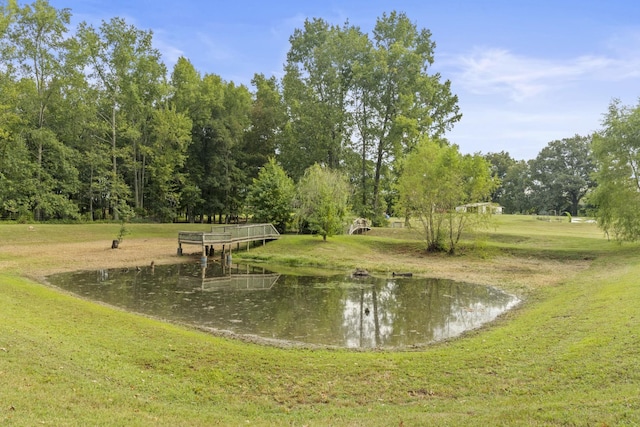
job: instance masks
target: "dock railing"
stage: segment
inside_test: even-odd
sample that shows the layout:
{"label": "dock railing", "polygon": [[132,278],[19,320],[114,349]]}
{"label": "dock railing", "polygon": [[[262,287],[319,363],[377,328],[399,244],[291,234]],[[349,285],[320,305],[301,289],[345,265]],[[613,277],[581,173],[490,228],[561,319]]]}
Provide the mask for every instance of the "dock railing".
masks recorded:
{"label": "dock railing", "polygon": [[231,225],[213,226],[211,230],[212,233],[231,234],[231,241],[228,243],[237,243],[260,240],[271,240],[280,238],[280,234],[272,224],[268,223],[262,224]]}
{"label": "dock railing", "polygon": [[178,233],[178,254],[182,256],[182,244],[190,244],[201,245],[203,256],[207,256],[209,252],[209,248],[213,248],[215,245],[222,246],[223,254],[226,249],[230,250],[232,244],[249,243],[255,241],[264,241],[279,239],[280,234],[272,224],[266,223],[264,224],[230,225],[225,225],[213,226],[210,232],[195,232],[191,231]]}

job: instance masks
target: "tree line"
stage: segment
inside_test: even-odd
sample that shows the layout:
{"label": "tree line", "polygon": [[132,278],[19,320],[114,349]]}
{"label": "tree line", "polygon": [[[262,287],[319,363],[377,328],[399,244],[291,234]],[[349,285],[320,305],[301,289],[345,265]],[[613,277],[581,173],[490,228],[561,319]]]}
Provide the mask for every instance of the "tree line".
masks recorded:
{"label": "tree line", "polygon": [[428,30],[419,29],[402,13],[392,12],[379,18],[371,36],[353,25],[334,26],[320,19],[307,20],[292,36],[282,79],[255,74],[251,88],[226,81],[216,74],[201,74],[186,57],[180,58],[170,72],[162,62],[160,53],[153,46],[151,32],[138,29],[118,17],[104,22],[97,28],[83,22],[73,31],[69,28],[71,10],[54,8],[45,0],[21,6],[12,0],[2,10],[0,26],[2,65],[0,72],[1,105],[0,210],[2,217],[40,220],[89,219],[115,219],[130,214],[169,222],[181,216],[193,221],[234,218],[246,212],[248,189],[268,159],[274,157],[296,183],[315,163],[345,173],[354,189],[353,208],[360,216],[381,218],[391,204],[395,162],[412,149],[421,134],[440,138],[461,116],[449,83],[430,71],[435,45]]}
{"label": "tree line", "polygon": [[508,152],[489,153],[484,156],[491,164],[492,172],[496,178],[500,180],[500,185],[492,192],[492,201],[501,205],[507,213],[524,214],[532,214],[584,216],[594,214],[594,204],[585,201],[585,196],[597,185],[594,175],[596,168],[596,162],[591,148],[593,136],[576,136],[550,142],[537,154],[536,158],[527,161],[513,159]]}
{"label": "tree line", "polygon": [[[282,79],[255,73],[250,88],[209,73],[202,74],[183,56],[169,71],[153,45],[153,34],[115,17],[95,27],[84,22],[70,29],[71,10],[54,8],[45,0],[19,6],[16,0],[9,0],[0,10],[0,218],[27,220],[117,220],[134,216],[161,221],[233,221],[242,215],[271,220],[285,228],[293,209],[303,214],[306,227],[327,234],[336,228],[333,220],[348,211],[382,225],[387,214],[422,216],[429,223],[429,211],[441,213],[459,203],[491,200],[504,206],[507,213],[585,213],[589,206],[596,208],[607,199],[596,190],[611,176],[598,169],[605,165],[630,164],[629,176],[636,176],[629,149],[615,152],[628,160],[606,161],[608,143],[626,141],[619,128],[637,129],[637,108],[624,107],[613,101],[602,132],[550,142],[532,161],[515,160],[506,152],[463,156],[444,136],[462,117],[450,82],[431,70],[436,46],[428,29],[419,29],[404,13],[393,12],[380,16],[370,34],[348,23],[338,26],[319,19],[310,19],[292,33]],[[437,193],[410,194],[413,185],[448,188],[448,202],[423,203]],[[451,245],[459,234],[451,216],[447,230]],[[318,208],[323,200],[339,200],[339,206]],[[286,208],[273,206],[274,200],[287,200]],[[348,200],[331,191],[340,189],[348,193]]]}

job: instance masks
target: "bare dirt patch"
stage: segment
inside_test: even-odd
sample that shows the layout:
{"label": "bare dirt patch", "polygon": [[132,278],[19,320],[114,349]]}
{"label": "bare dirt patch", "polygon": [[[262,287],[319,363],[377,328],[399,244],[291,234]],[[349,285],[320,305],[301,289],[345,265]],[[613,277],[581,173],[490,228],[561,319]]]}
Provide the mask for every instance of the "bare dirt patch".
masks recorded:
{"label": "bare dirt patch", "polygon": [[588,261],[562,261],[521,258],[505,256],[500,256],[485,260],[472,260],[468,261],[460,260],[443,260],[430,264],[430,270],[437,277],[448,278],[454,280],[500,287],[508,289],[534,289],[549,286],[555,286],[567,280],[587,268],[592,263]]}
{"label": "bare dirt patch", "polygon": [[151,239],[131,239],[123,241],[118,249],[111,249],[110,242],[102,241],[74,243],[50,243],[39,245],[5,245],[0,248],[0,269],[5,270],[17,271],[21,274],[40,280],[48,275],[67,271],[86,270],[96,270],[104,268],[132,267],[150,265],[152,261],[157,265],[193,261],[194,256],[185,251],[185,256],[177,256],[177,239],[161,238]]}

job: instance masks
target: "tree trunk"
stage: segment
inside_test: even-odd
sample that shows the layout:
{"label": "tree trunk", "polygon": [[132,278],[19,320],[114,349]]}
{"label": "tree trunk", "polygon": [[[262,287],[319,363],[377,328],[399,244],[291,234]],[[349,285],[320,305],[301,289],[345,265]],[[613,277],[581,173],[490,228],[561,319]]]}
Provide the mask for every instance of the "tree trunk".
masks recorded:
{"label": "tree trunk", "polygon": [[132,141],[132,157],[133,171],[134,201],[136,209],[140,208],[140,188],[139,184],[140,180],[140,170],[138,166],[138,160],[137,145],[135,141]]}
{"label": "tree trunk", "polygon": [[381,171],[385,149],[385,139],[388,134],[388,127],[390,126],[393,107],[390,105],[387,106],[381,132],[378,141],[378,147],[374,180],[373,195],[372,201],[373,203],[373,214],[376,215],[379,204],[379,192]]}
{"label": "tree trunk", "polygon": [[376,164],[373,188],[372,202],[373,214],[376,215],[378,207],[379,201],[379,189],[382,165],[384,152],[383,145],[383,138],[381,137],[378,143],[378,146]]}
{"label": "tree trunk", "polygon": [[111,128],[112,160],[112,174],[113,174],[111,186],[112,193],[112,197],[110,200],[111,208],[113,212],[113,220],[119,220],[118,203],[118,196],[116,191],[117,171],[116,136],[116,107],[115,102],[112,108]]}
{"label": "tree trunk", "polygon": [[[366,208],[367,203],[366,184],[366,165],[367,143],[367,138],[368,136],[366,131],[367,127],[366,117],[364,120],[363,129],[366,132],[361,132],[362,142],[362,168],[361,172],[362,186],[362,203],[363,209]],[[364,113],[365,118],[366,116],[366,107]]]}
{"label": "tree trunk", "polygon": [[92,222],[93,221],[95,221],[94,211],[93,200],[93,166],[91,166],[90,171],[89,191],[88,197],[89,195],[89,210]]}
{"label": "tree trunk", "polygon": [[374,326],[374,334],[375,340],[374,344],[376,348],[381,343],[380,330],[380,324],[378,311],[378,307],[377,294],[375,285],[372,290],[372,295]]}

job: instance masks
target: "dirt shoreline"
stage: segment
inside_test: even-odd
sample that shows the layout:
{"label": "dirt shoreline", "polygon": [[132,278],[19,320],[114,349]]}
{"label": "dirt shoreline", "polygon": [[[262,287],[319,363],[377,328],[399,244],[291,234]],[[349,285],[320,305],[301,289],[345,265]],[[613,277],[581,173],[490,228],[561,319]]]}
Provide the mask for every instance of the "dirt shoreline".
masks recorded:
{"label": "dirt shoreline", "polygon": [[[104,241],[49,243],[39,245],[27,244],[23,245],[17,244],[0,246],[0,271],[12,271],[43,283],[48,275],[70,271],[147,266],[152,262],[156,265],[186,262],[198,262],[200,257],[199,246],[185,246],[183,256],[178,256],[176,238],[133,238],[124,240],[118,249],[111,249],[111,242]],[[531,259],[503,256],[487,259],[478,259],[471,257],[427,257],[405,254],[395,254],[391,257],[394,265],[402,265],[406,271],[411,271],[420,276],[442,278],[497,287],[522,297],[533,289],[555,285],[589,266],[591,261],[578,261],[566,262],[551,260]],[[364,265],[354,265],[353,268],[362,267],[373,270],[381,261],[374,256],[368,260],[359,259]],[[385,262],[389,260],[389,255],[385,254]]]}
{"label": "dirt shoreline", "polygon": [[17,271],[22,275],[41,281],[48,275],[65,272],[81,270],[96,270],[106,268],[113,268],[143,266],[150,265],[152,261],[155,265],[191,262],[198,256],[197,248],[187,248],[183,256],[178,256],[176,240],[169,238],[152,238],[150,239],[130,239],[125,241],[116,249],[111,249],[110,242],[98,241],[89,242],[44,244],[39,246],[31,245],[5,245],[0,248],[0,270],[10,270]]}

